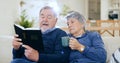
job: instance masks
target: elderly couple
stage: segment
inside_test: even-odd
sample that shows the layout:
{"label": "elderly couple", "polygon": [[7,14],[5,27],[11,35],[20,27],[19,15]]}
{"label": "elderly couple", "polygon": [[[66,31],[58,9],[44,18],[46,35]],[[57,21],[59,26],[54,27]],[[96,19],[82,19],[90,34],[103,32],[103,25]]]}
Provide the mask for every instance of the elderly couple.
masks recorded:
{"label": "elderly couple", "polygon": [[[21,46],[21,39],[16,37],[18,37],[18,35],[15,35],[13,41],[12,46],[13,44],[13,61],[12,59],[11,63],[105,63],[106,61],[106,52],[104,48],[104,44],[102,40],[100,35],[96,32],[92,32],[88,31],[85,30],[85,20],[84,16],[83,16],[77,12],[73,11],[69,13],[66,17],[67,19],[67,23],[70,34],[66,34],[65,32],[58,28],[55,28],[55,25],[57,21],[57,15],[52,7],[46,6],[40,10],[39,17],[40,24],[39,22],[39,24],[42,32],[42,36],[44,45],[44,51],[45,52],[41,53],[27,45],[25,45]],[[63,47],[61,43],[61,37],[69,35],[71,37],[69,43],[69,47]]]}

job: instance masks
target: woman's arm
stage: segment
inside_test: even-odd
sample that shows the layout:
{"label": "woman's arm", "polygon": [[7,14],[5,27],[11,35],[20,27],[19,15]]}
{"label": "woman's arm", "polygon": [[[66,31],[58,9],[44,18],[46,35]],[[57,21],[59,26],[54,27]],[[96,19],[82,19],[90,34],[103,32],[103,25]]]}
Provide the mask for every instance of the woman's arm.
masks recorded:
{"label": "woman's arm", "polygon": [[82,53],[87,57],[93,60],[100,61],[106,61],[106,52],[104,48],[104,44],[100,35],[98,34],[100,33],[95,32],[91,34],[90,35],[89,37],[93,46],[92,47],[86,46],[85,47],[84,51]]}

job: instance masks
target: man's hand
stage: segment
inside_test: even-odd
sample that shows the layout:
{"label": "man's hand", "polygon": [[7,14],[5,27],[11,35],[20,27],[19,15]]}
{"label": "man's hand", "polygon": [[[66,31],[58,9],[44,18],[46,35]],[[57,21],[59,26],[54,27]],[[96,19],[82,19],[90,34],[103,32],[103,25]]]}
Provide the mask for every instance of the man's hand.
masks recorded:
{"label": "man's hand", "polygon": [[25,52],[24,55],[29,59],[36,62],[39,60],[39,55],[38,51],[34,49],[27,45],[23,45],[21,46],[25,48]]}
{"label": "man's hand", "polygon": [[84,51],[80,49],[83,49],[85,48],[85,46],[81,44],[74,38],[70,38],[69,47],[73,50],[77,50],[81,52]]}
{"label": "man's hand", "polygon": [[20,46],[21,45],[23,44],[19,41],[23,41],[19,38],[18,37],[17,39],[18,35],[15,35],[12,43],[14,49],[18,50]]}

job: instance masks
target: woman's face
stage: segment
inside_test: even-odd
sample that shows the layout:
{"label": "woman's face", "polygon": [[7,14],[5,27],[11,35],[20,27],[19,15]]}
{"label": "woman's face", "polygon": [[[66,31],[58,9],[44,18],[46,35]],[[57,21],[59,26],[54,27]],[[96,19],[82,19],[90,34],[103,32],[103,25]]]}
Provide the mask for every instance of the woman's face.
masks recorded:
{"label": "woman's face", "polygon": [[83,24],[78,21],[77,19],[73,18],[69,18],[67,21],[68,28],[70,33],[74,35],[75,34],[79,33],[81,30],[82,28],[83,30]]}

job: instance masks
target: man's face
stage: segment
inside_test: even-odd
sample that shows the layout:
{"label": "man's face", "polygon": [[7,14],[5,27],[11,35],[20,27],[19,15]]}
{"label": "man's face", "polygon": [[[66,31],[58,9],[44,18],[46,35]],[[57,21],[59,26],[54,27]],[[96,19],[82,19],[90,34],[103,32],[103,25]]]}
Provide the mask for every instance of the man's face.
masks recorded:
{"label": "man's face", "polygon": [[45,31],[49,29],[54,28],[57,21],[57,19],[54,14],[52,10],[50,9],[43,9],[40,13],[40,27],[42,31]]}
{"label": "man's face", "polygon": [[83,30],[83,24],[78,21],[78,20],[74,18],[71,18],[67,20],[67,22],[68,28],[70,33],[74,35],[74,34],[79,33],[82,28]]}

